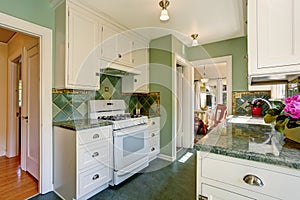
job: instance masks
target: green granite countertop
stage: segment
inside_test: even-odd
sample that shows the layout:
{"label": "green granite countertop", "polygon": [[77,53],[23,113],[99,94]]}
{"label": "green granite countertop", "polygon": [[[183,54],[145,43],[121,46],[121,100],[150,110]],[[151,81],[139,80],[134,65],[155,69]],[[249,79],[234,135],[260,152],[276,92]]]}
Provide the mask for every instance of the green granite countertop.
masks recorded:
{"label": "green granite countertop", "polygon": [[106,126],[112,125],[112,123],[108,121],[84,119],[79,119],[81,120],[73,120],[57,122],[53,122],[53,126],[56,126],[73,130],[80,130],[92,128]]}
{"label": "green granite countertop", "polygon": [[228,120],[216,127],[208,134],[195,144],[194,148],[197,150],[233,157],[266,163],[300,170],[300,144],[283,137],[283,134],[275,131],[273,134],[265,134],[271,132],[271,126],[258,124],[238,123],[230,123]]}

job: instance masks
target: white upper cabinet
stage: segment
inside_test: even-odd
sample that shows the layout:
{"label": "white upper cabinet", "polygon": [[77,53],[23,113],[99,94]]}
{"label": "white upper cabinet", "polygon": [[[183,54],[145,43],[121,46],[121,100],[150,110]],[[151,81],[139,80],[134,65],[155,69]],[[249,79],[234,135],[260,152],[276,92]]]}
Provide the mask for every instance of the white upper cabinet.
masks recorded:
{"label": "white upper cabinet", "polygon": [[79,89],[93,90],[99,88],[99,71],[97,59],[98,53],[96,48],[100,40],[99,35],[98,20],[96,16],[76,5],[71,4],[67,1],[66,3],[60,5],[56,10],[56,52],[55,75],[55,82],[54,87],[58,88]]}
{"label": "white upper cabinet", "polygon": [[122,77],[122,92],[127,93],[148,93],[149,91],[149,45],[144,42],[137,40],[136,39],[133,43],[132,56],[132,64],[135,69],[141,72],[141,74],[137,75],[129,75]]}
{"label": "white upper cabinet", "polygon": [[102,27],[101,29],[102,33],[101,52],[101,59],[107,60],[113,62],[124,64],[130,66],[132,65],[132,58],[131,54],[133,43],[133,42],[127,34],[127,33],[123,32],[115,26],[111,24],[106,23],[102,23]]}
{"label": "white upper cabinet", "polygon": [[250,0],[248,3],[248,45],[249,67],[249,75],[287,74],[295,74],[300,72],[300,1],[296,0]]}

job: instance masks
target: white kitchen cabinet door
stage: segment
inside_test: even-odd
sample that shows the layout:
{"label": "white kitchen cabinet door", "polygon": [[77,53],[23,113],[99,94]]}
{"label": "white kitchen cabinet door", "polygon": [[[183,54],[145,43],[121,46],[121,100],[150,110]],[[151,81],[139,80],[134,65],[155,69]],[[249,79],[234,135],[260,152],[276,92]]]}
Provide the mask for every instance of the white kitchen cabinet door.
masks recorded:
{"label": "white kitchen cabinet door", "polygon": [[132,65],[132,59],[131,54],[133,42],[132,41],[127,35],[127,34],[123,32],[116,27],[111,24],[102,23],[102,27],[101,58],[109,61],[124,64],[130,66]]}
{"label": "white kitchen cabinet door", "polygon": [[112,61],[116,61],[117,57],[117,42],[118,32],[115,28],[111,26],[106,24],[102,24],[102,29],[101,50],[101,58],[107,60]]}
{"label": "white kitchen cabinet door", "polygon": [[69,84],[75,87],[97,89],[99,88],[99,70],[97,64],[97,50],[94,48],[98,45],[99,39],[98,24],[97,19],[90,15],[86,12],[71,8],[70,6],[69,11],[69,43],[68,70],[67,79]]}
{"label": "white kitchen cabinet door", "polygon": [[67,89],[74,89],[95,90],[99,88],[99,72],[97,58],[98,53],[93,50],[98,44],[100,40],[99,35],[98,20],[97,16],[89,12],[85,9],[68,1],[66,1],[58,6],[55,10],[55,42],[56,52],[54,84],[54,88]]}
{"label": "white kitchen cabinet door", "polygon": [[141,74],[139,75],[132,75],[124,76],[122,79],[122,92],[127,93],[134,93],[132,92],[139,93],[148,93],[149,91],[149,52],[148,45],[138,41],[134,41],[133,46],[132,57],[133,67],[137,70],[141,72]]}
{"label": "white kitchen cabinet door", "polygon": [[300,71],[300,1],[296,0],[252,0],[248,2],[248,44],[249,66],[249,75],[262,74],[282,73],[286,74]]}

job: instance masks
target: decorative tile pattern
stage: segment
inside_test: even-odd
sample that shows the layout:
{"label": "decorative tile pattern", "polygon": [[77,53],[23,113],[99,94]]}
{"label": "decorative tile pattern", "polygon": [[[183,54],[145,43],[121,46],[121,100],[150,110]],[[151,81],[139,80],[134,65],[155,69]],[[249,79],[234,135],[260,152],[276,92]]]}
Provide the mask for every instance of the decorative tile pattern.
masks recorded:
{"label": "decorative tile pattern", "polygon": [[140,110],[142,115],[159,115],[160,93],[138,94],[122,94],[122,82],[120,77],[117,77],[105,75],[101,75],[100,80],[100,89],[96,91],[74,90],[62,89],[64,90],[54,89],[52,90],[53,114],[53,121],[57,122],[76,119],[86,119],[88,116],[88,109],[87,102],[94,99],[99,100],[121,99],[125,100],[127,110],[125,111],[134,114],[137,107],[141,109]]}
{"label": "decorative tile pattern", "polygon": [[[232,97],[233,95],[233,99],[232,112],[234,115],[251,115],[251,108],[246,106],[250,104],[247,102],[251,102],[256,98],[262,98],[267,100],[270,98],[271,94],[271,92],[269,91],[256,91],[252,92],[248,91],[246,92],[233,92]],[[262,105],[262,113],[264,114],[268,108],[268,107],[264,102]]]}

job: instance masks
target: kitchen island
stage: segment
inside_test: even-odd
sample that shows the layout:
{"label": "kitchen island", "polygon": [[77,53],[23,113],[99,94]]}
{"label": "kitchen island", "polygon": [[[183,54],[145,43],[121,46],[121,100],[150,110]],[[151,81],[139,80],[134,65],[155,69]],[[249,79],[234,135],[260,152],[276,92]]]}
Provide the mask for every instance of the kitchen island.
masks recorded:
{"label": "kitchen island", "polygon": [[217,126],[207,135],[200,140],[195,146],[197,153],[197,185],[198,193],[202,199],[213,199],[296,199],[300,197],[300,192],[297,187],[300,185],[300,144],[284,138],[282,134],[277,132],[272,132],[271,125],[244,123],[230,123],[231,120],[227,120]]}

